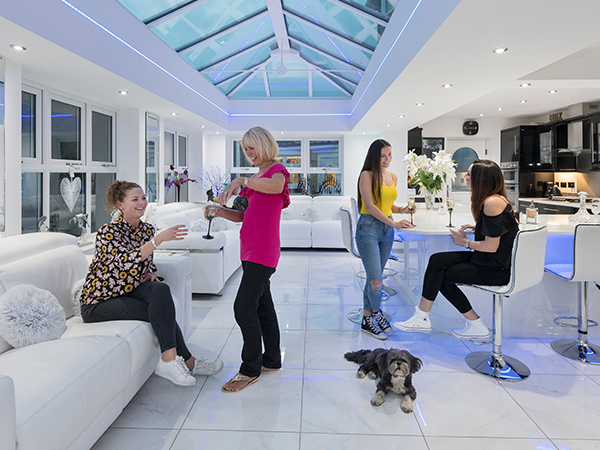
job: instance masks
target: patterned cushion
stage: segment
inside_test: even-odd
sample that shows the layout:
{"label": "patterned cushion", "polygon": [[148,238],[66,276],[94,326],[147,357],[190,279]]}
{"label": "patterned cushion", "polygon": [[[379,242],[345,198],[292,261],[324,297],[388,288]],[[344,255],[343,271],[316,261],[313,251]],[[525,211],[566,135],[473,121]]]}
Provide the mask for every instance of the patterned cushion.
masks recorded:
{"label": "patterned cushion", "polygon": [[304,220],[312,223],[321,219],[321,214],[318,208],[312,206],[310,207],[306,208],[302,211],[301,215],[303,221]]}

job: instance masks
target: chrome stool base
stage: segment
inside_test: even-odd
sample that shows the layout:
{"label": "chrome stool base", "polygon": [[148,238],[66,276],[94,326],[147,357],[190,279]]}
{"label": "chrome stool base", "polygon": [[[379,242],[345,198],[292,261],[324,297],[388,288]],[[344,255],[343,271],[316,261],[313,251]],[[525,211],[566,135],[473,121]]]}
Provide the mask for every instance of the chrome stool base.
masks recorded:
{"label": "chrome stool base", "polygon": [[468,354],[465,359],[467,365],[475,371],[481,374],[505,381],[522,381],[529,377],[531,373],[528,367],[517,359],[510,357],[501,355],[499,356],[489,352],[480,351]]}
{"label": "chrome stool base", "polygon": [[600,364],[600,347],[589,343],[585,343],[574,340],[556,340],[550,343],[552,347],[556,352],[565,357],[585,363],[592,364]]}
{"label": "chrome stool base", "polygon": [[[360,325],[362,324],[363,314],[363,310],[364,309],[361,308],[350,311],[347,316],[350,321],[356,324]],[[384,310],[383,312],[384,317],[389,321],[387,322],[391,322],[391,316],[387,313]]]}

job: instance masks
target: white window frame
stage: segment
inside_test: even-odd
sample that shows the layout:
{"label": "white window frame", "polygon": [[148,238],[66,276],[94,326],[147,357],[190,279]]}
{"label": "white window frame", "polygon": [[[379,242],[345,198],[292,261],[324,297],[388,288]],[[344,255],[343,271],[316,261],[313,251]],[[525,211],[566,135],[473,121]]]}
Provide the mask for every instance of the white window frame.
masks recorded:
{"label": "white window frame", "polygon": [[42,134],[43,106],[43,93],[41,89],[30,86],[23,83],[21,91],[23,91],[36,96],[36,115],[35,119],[36,137],[35,144],[36,156],[33,158],[23,157],[21,152],[21,160],[22,164],[42,164],[43,160],[43,138]]}
{"label": "white window frame", "polygon": [[[173,152],[173,164],[174,170],[181,174],[185,170],[189,171],[189,167],[187,164],[181,164],[179,160],[179,138],[184,137],[186,141],[186,146],[185,153],[186,163],[189,161],[189,139],[188,134],[178,132],[177,130],[165,126],[163,133],[163,142],[166,142],[165,135],[168,133],[174,135]],[[165,176],[170,173],[170,165],[166,163],[166,159],[165,158],[164,169]],[[189,199],[189,183],[187,183],[183,186],[187,191],[187,195]],[[165,193],[165,202],[166,200],[167,193]],[[163,182],[163,193],[164,191],[164,180]]]}
{"label": "white window frame", "polygon": [[[117,113],[108,109],[91,104],[87,109],[87,116],[86,121],[87,125],[86,136],[87,134],[86,145],[86,160],[89,161],[89,166],[94,168],[94,172],[98,172],[102,168],[115,168],[117,165],[116,157],[117,129],[116,131],[117,123]],[[93,112],[99,113],[108,116],[112,118],[111,154],[111,162],[93,161],[92,144],[92,116]],[[112,170],[108,170],[107,171],[112,172]]]}

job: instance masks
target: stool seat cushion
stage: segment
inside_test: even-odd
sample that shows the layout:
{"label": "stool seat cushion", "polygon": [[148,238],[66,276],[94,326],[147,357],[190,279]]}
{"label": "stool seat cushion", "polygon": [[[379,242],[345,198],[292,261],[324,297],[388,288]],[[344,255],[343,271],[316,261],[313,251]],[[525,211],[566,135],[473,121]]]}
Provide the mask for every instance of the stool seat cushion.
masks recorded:
{"label": "stool seat cushion", "polygon": [[566,280],[571,280],[573,273],[573,264],[561,264],[555,263],[557,264],[546,264],[544,267],[545,271],[546,271]]}

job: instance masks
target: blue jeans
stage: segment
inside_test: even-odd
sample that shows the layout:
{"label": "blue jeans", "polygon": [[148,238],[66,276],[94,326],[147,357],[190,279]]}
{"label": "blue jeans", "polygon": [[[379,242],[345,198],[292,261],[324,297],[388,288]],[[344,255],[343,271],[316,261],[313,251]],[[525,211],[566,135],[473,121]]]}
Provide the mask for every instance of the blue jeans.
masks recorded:
{"label": "blue jeans", "polygon": [[371,215],[367,214],[361,214],[357,224],[356,235],[356,244],[362,260],[366,273],[366,281],[363,295],[364,309],[371,312],[379,310],[381,301],[382,289],[382,284],[378,290],[373,289],[371,281],[379,280],[383,280],[383,270],[386,264],[390,254],[394,239],[394,228],[380,221]]}

